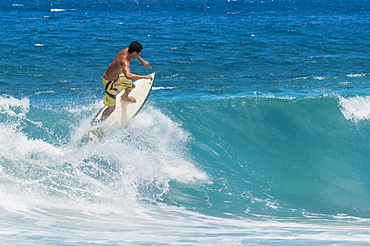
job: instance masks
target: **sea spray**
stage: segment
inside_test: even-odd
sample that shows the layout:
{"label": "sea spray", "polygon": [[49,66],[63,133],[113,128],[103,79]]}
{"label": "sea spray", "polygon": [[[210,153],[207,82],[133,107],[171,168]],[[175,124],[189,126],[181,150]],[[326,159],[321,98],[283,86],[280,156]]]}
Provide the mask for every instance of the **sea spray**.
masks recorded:
{"label": "sea spray", "polygon": [[[206,175],[198,169],[192,159],[188,156],[186,147],[189,136],[175,123],[157,109],[150,106],[124,127],[108,132],[106,138],[99,142],[91,142],[83,146],[76,147],[69,143],[53,145],[42,139],[29,138],[22,129],[18,129],[13,126],[32,120],[32,110],[41,110],[33,107],[29,113],[24,113],[23,120],[19,120],[15,123],[4,124],[0,126],[2,149],[1,157],[3,161],[0,174],[3,178],[3,184],[6,190],[11,191],[7,196],[24,197],[21,202],[24,206],[54,208],[63,208],[100,213],[107,212],[131,213],[133,208],[140,207],[138,202],[146,200],[154,202],[162,197],[169,190],[169,181],[186,182],[206,180]],[[80,114],[79,110],[65,110],[64,114]],[[88,119],[82,118],[80,128],[84,128]],[[48,116],[41,128],[47,128]],[[77,132],[83,130],[69,126]],[[60,119],[65,117],[61,111]],[[6,139],[14,139],[10,143]],[[92,110],[83,107],[82,110]],[[94,103],[91,107],[96,108]]]}
{"label": "sea spray", "polygon": [[370,118],[370,96],[356,96],[354,97],[339,97],[339,103],[341,107],[341,110],[344,116],[347,120],[350,120],[356,123],[363,120],[369,120]]}

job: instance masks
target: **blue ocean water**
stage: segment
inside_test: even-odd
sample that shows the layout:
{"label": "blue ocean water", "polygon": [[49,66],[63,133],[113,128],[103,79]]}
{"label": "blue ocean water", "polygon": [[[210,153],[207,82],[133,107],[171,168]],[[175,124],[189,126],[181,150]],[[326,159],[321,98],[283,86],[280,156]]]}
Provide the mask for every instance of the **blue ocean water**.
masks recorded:
{"label": "blue ocean water", "polygon": [[[1,245],[366,245],[370,243],[370,121],[370,2],[363,0],[174,0],[32,0],[0,0],[0,43],[2,48],[0,66],[0,237]],[[85,133],[93,117],[102,106],[103,91],[101,77],[109,63],[118,52],[135,39],[144,45],[142,57],[151,63],[153,69],[149,70],[134,60],[131,69],[136,74],[157,73],[153,91],[141,112],[125,127],[111,131],[103,141],[79,146],[74,145]]]}

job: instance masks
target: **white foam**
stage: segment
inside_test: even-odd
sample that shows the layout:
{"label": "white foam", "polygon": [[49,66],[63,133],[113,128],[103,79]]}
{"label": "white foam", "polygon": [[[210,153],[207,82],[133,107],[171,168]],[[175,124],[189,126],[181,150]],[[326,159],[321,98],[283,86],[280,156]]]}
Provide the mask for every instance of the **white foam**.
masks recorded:
{"label": "white foam", "polygon": [[152,91],[153,90],[169,90],[176,89],[176,87],[153,87]]}
{"label": "white foam", "polygon": [[30,104],[29,98],[17,99],[13,97],[4,97],[0,96],[0,114],[6,114],[10,116],[20,117],[24,117],[29,110]]}
{"label": "white foam", "polygon": [[61,151],[56,148],[50,144],[38,139],[30,139],[23,133],[16,129],[16,124],[12,125],[0,124],[0,141],[1,157],[5,158],[12,161],[19,162],[31,161],[31,159],[40,158],[48,158],[56,156],[61,154]]}
{"label": "white foam", "polygon": [[343,116],[348,120],[350,120],[357,123],[358,122],[362,120],[369,120],[370,118],[370,96],[357,96],[353,97],[346,98],[342,97],[339,97],[339,102]]}
{"label": "white foam", "polygon": [[366,73],[362,73],[360,74],[351,74],[345,75],[348,77],[364,77],[370,75]]}
{"label": "white foam", "polygon": [[[196,165],[188,155],[186,147],[189,136],[179,125],[154,107],[147,106],[128,124],[122,128],[108,132],[107,137],[100,142],[91,142],[79,147],[74,147],[75,139],[63,146],[54,146],[42,139],[30,139],[14,122],[0,124],[0,161],[0,181],[2,185],[0,189],[0,205],[9,210],[22,210],[38,208],[47,209],[64,209],[87,213],[102,214],[110,213],[119,214],[133,214],[141,211],[141,200],[153,200],[154,202],[169,190],[170,181],[189,183],[193,182],[202,183],[207,179],[206,174],[198,169]],[[81,121],[80,126],[75,129],[73,135],[82,133],[88,129],[90,119],[95,113],[96,103],[87,107],[68,111],[76,115],[86,114],[85,110],[93,112],[90,118],[85,116]],[[3,108],[7,105],[19,105],[29,109],[29,102],[20,100],[0,98],[0,104]],[[10,106],[2,111],[13,112]],[[25,116],[22,120],[28,120]],[[18,201],[19,196],[23,198]],[[51,131],[54,129],[45,129]]]}
{"label": "white foam", "polygon": [[[180,125],[173,121],[159,110],[154,108],[155,107],[148,106],[129,123],[126,128],[121,129],[121,135],[118,134],[118,138],[124,137],[125,135],[130,134],[130,139],[126,142],[129,144],[140,150],[139,156],[144,156],[149,157],[148,162],[152,163],[151,167],[155,169],[149,175],[153,176],[161,175],[160,179],[175,180],[182,182],[189,182],[206,179],[206,175],[197,169],[191,159],[186,153],[186,146],[189,136],[186,132],[181,129]],[[142,163],[142,168],[147,170],[147,163]],[[141,164],[135,166],[135,168],[139,168]]]}
{"label": "white foam", "polygon": [[50,12],[61,12],[68,11],[66,9],[50,9]]}

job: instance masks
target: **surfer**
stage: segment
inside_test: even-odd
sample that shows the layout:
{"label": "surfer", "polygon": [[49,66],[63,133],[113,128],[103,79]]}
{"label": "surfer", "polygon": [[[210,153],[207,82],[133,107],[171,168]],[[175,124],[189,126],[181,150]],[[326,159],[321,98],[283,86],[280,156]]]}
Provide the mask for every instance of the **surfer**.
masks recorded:
{"label": "surfer", "polygon": [[153,78],[149,75],[137,75],[132,73],[130,69],[131,60],[134,58],[140,61],[146,68],[151,69],[150,63],[141,58],[140,54],[141,54],[143,47],[138,41],[134,41],[126,48],[120,51],[110,64],[106,70],[102,78],[102,82],[106,93],[104,99],[104,103],[107,107],[102,114],[101,120],[105,119],[113,112],[115,108],[117,91],[121,91],[126,90],[120,100],[125,100],[131,102],[136,102],[135,98],[128,94],[135,88],[135,84],[131,81],[145,78],[153,80]]}

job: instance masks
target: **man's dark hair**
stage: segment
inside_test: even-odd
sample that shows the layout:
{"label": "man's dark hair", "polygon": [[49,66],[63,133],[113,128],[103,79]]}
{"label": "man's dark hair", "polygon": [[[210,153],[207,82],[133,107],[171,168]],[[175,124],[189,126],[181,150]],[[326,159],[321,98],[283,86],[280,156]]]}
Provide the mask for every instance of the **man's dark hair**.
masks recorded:
{"label": "man's dark hair", "polygon": [[129,48],[128,52],[131,53],[132,53],[136,51],[138,53],[143,49],[142,45],[138,42],[137,41],[133,41],[129,46]]}

